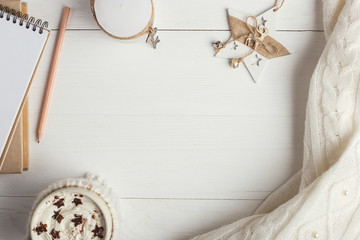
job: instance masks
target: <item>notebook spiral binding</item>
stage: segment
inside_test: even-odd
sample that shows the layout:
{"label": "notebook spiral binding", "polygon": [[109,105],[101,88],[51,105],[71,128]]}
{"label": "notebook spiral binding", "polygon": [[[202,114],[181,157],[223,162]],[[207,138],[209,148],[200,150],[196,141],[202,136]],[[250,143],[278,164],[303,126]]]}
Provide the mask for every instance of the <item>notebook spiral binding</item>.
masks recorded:
{"label": "notebook spiral binding", "polygon": [[[24,26],[28,29],[32,29],[35,32],[39,27],[39,33],[42,34],[44,30],[44,28],[48,28],[48,22],[40,19],[37,19],[27,14],[22,14],[22,12],[14,10],[0,4],[0,19],[5,17],[5,20],[9,21],[11,20],[11,16],[13,16],[12,21],[15,24],[19,24],[20,26]],[[31,28],[29,27],[32,26]]]}

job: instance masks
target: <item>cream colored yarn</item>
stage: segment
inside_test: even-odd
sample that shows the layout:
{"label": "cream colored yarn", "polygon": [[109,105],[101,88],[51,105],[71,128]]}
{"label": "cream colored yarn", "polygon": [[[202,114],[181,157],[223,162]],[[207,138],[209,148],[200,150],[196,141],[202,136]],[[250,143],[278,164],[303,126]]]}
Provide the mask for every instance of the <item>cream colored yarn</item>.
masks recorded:
{"label": "cream colored yarn", "polygon": [[360,51],[360,0],[323,0],[323,6],[325,35],[328,40],[327,44],[315,70],[310,85],[308,104],[306,113],[303,169],[271,195],[256,211],[254,215],[240,220],[203,235],[194,238],[194,240],[235,240],[306,239],[350,240],[355,239],[360,239],[360,156],[358,156],[360,148],[359,119],[359,111]]}

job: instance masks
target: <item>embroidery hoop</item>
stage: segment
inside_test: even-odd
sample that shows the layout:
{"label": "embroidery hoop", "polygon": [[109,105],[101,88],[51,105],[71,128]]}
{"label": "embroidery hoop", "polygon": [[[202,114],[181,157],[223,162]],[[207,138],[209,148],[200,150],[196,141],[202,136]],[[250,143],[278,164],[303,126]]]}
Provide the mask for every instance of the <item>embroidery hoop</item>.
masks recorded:
{"label": "embroidery hoop", "polygon": [[[153,0],[149,0],[151,4],[151,16],[146,26],[139,32],[130,36],[126,37],[117,36],[105,29],[101,24],[98,18],[95,5],[96,1],[102,1],[100,0],[90,0],[91,8],[94,17],[97,24],[103,32],[104,32],[111,37],[117,39],[126,41],[129,40],[134,40],[139,38],[147,34],[148,34],[148,37],[146,41],[147,43],[152,44],[153,47],[156,48],[156,44],[159,42],[158,38],[154,39],[156,33],[157,33],[157,28],[153,28],[155,13],[154,5]],[[153,42],[152,39],[153,39],[155,40]]]}

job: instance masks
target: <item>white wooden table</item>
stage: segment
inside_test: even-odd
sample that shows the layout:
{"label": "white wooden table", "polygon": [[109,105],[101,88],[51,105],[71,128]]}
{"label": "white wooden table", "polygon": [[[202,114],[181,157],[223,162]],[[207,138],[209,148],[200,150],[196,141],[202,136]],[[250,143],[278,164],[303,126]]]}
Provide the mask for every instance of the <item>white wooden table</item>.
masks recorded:
{"label": "white wooden table", "polygon": [[[181,0],[155,0],[156,10],[156,23],[161,41],[156,51],[142,42],[124,44],[108,37],[96,25],[90,11],[89,0],[68,1],[64,0],[29,0],[29,13],[48,20],[53,31],[50,41],[35,78],[30,96],[30,170],[21,175],[0,175],[0,240],[22,240],[29,210],[36,195],[54,181],[91,172],[104,177],[123,199],[126,228],[121,230],[125,240],[184,240],[248,215],[275,189],[301,168],[303,126],[309,81],[325,42],[322,30],[321,0],[287,1],[279,13],[278,28],[281,42],[293,51],[293,55],[270,61],[265,73],[265,77],[260,84],[254,84],[244,67],[235,70],[230,67],[228,61],[213,57],[214,50],[211,43],[216,40],[227,41],[229,34],[225,8],[231,8],[257,15],[273,5],[273,0]],[[70,6],[72,11],[67,32],[46,132],[42,142],[38,144],[35,139],[35,131],[47,77],[52,52],[62,9],[66,5]]]}

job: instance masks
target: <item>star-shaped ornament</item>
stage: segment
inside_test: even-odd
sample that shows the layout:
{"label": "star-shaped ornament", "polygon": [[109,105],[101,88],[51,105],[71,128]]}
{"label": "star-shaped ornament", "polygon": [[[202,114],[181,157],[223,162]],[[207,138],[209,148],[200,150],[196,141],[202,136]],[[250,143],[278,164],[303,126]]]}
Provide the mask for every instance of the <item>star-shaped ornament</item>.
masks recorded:
{"label": "star-shaped ornament", "polygon": [[276,14],[274,11],[275,7],[274,7],[256,17],[249,16],[230,9],[228,11],[229,22],[231,33],[231,37],[228,42],[222,43],[219,41],[213,44],[216,50],[216,57],[232,59],[231,64],[233,68],[237,68],[242,61],[255,82],[259,82],[263,71],[268,60],[274,58],[285,56],[291,54],[282,44],[275,40],[276,35],[275,31],[276,19]]}
{"label": "star-shaped ornament", "polygon": [[264,19],[264,17],[261,18],[261,23],[260,24],[261,26],[266,27],[266,22],[268,21]]}
{"label": "star-shaped ornament", "polygon": [[256,53],[255,55],[252,59],[252,65],[255,65],[260,66],[260,62],[262,59],[258,57],[258,56]]}

